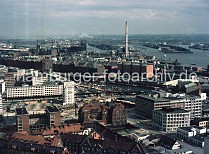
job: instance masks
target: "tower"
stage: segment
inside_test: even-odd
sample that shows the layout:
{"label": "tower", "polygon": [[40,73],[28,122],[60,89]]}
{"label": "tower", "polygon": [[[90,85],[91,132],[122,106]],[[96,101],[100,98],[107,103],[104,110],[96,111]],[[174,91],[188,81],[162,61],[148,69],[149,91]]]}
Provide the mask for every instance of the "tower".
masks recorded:
{"label": "tower", "polygon": [[128,22],[126,20],[125,29],[125,53],[127,57],[129,55],[128,46]]}
{"label": "tower", "polygon": [[71,105],[75,103],[74,92],[75,88],[74,90],[74,82],[72,81],[70,82],[64,82],[64,84],[63,89],[64,87],[63,91],[64,99],[63,105],[67,105],[71,104]]}

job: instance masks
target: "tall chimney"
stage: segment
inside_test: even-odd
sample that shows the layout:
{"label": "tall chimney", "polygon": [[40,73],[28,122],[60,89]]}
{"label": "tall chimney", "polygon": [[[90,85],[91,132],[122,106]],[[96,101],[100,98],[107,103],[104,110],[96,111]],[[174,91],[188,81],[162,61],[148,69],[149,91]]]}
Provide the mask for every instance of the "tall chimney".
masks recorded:
{"label": "tall chimney", "polygon": [[128,22],[126,20],[125,31],[125,53],[127,57],[129,55],[128,46]]}

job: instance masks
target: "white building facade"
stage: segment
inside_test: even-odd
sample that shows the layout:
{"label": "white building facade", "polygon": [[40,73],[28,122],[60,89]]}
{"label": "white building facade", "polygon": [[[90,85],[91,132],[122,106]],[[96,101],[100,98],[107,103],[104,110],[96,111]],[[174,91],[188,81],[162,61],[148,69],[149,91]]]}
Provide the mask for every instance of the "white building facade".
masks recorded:
{"label": "white building facade", "polygon": [[7,88],[7,98],[17,98],[32,97],[49,96],[56,96],[63,95],[63,85],[45,85],[43,86],[29,86],[17,87]]}
{"label": "white building facade", "polygon": [[72,80],[71,82],[64,82],[63,89],[63,95],[64,99],[62,100],[64,100],[63,105],[65,105],[74,104],[75,102],[75,84]]}
{"label": "white building facade", "polygon": [[183,127],[190,126],[190,112],[181,109],[175,108],[164,108],[160,110],[157,110],[153,111],[153,121],[157,126],[159,129],[160,130],[168,132],[176,132],[178,127]]}

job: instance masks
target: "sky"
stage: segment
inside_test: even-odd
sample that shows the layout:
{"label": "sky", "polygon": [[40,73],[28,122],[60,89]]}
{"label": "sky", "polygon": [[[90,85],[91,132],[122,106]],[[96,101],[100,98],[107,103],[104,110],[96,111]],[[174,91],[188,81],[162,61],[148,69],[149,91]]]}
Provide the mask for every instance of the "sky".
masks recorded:
{"label": "sky", "polygon": [[129,34],[209,34],[209,0],[0,0],[0,38],[6,37],[19,38],[32,38],[40,36],[48,37],[53,36],[84,35],[90,35],[123,34],[125,30],[125,21],[128,21],[129,27]]}

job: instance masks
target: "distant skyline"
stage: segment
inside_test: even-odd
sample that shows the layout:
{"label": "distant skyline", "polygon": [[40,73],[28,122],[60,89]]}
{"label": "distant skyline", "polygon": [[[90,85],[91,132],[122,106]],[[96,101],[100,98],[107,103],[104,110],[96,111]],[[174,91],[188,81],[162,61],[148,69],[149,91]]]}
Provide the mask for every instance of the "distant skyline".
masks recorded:
{"label": "distant skyline", "polygon": [[129,25],[129,34],[209,34],[209,0],[58,0],[0,0],[0,38],[24,38],[47,37],[56,37],[78,35],[125,34],[125,22],[128,21]]}

